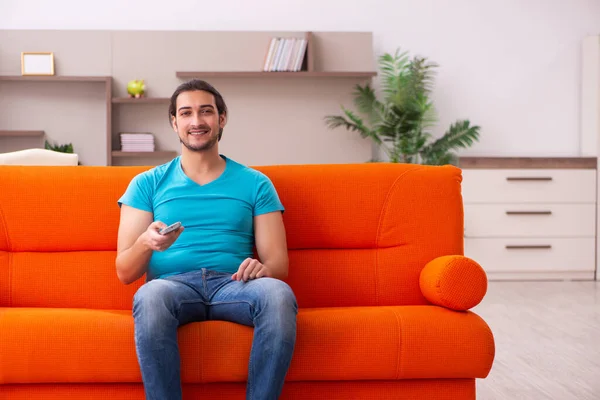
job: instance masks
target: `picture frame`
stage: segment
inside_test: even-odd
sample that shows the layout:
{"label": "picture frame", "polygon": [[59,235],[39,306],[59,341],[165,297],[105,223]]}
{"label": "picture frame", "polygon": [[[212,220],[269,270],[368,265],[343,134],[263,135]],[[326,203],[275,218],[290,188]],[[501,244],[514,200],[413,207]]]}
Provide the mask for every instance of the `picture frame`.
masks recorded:
{"label": "picture frame", "polygon": [[54,67],[54,56],[53,52],[21,52],[21,74],[24,76],[51,76],[55,74]]}

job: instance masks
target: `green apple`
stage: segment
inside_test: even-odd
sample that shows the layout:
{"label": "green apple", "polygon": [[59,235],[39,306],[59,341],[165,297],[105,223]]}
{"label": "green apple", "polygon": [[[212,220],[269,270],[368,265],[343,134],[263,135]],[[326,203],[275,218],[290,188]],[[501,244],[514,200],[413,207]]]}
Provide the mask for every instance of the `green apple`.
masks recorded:
{"label": "green apple", "polygon": [[127,86],[127,91],[130,97],[134,97],[138,98],[143,96],[145,92],[145,87],[144,80],[137,80],[137,79],[129,82]]}

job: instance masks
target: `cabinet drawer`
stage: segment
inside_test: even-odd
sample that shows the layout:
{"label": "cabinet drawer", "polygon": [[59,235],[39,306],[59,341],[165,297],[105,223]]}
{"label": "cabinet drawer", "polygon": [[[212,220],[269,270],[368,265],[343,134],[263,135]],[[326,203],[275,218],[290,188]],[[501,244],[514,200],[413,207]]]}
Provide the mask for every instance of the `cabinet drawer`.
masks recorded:
{"label": "cabinet drawer", "polygon": [[463,178],[462,187],[463,199],[465,203],[505,203],[510,202],[525,203],[594,203],[596,199],[596,170],[529,170],[525,169],[509,170],[499,169],[501,170],[462,170]]}
{"label": "cabinet drawer", "polygon": [[563,271],[595,271],[595,238],[562,238],[558,239],[530,238],[526,239],[518,238],[516,239],[465,239],[465,255],[473,259],[481,265],[486,272],[540,272]]}
{"label": "cabinet drawer", "polygon": [[466,204],[464,208],[465,214],[465,237],[595,237],[595,204],[589,204]]}

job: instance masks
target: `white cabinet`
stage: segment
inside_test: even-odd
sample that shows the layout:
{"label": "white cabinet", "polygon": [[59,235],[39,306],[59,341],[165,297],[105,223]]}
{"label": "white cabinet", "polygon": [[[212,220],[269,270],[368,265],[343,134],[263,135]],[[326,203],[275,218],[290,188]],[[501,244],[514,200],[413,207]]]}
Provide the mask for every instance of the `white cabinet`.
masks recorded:
{"label": "white cabinet", "polygon": [[463,166],[463,198],[465,217],[465,255],[478,261],[486,271],[490,280],[565,279],[594,279],[596,267],[596,168],[503,168],[499,165],[492,168],[470,168]]}

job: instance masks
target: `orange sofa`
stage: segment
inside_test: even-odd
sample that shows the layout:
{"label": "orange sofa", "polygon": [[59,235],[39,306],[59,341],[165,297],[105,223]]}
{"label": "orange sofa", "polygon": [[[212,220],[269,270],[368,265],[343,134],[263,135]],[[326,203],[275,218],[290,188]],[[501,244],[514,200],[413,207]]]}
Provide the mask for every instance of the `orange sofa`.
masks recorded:
{"label": "orange sofa", "polygon": [[[487,324],[469,309],[480,303],[488,287],[485,273],[477,263],[463,256],[463,217],[460,169],[450,166],[439,167],[368,163],[353,165],[324,165],[256,167],[272,179],[287,210],[283,217],[287,228],[290,264],[288,281],[297,296],[299,307],[296,347],[282,399],[433,399],[440,400],[475,399],[475,379],[488,376],[495,354],[494,337]],[[114,267],[119,210],[116,202],[134,175],[150,167],[0,166],[0,371],[0,399],[112,399],[143,399],[144,395],[134,347],[132,297],[144,279],[125,287],[117,278]],[[179,329],[184,397],[190,399],[244,399],[248,360],[252,341],[252,328],[220,321],[187,324]]]}

